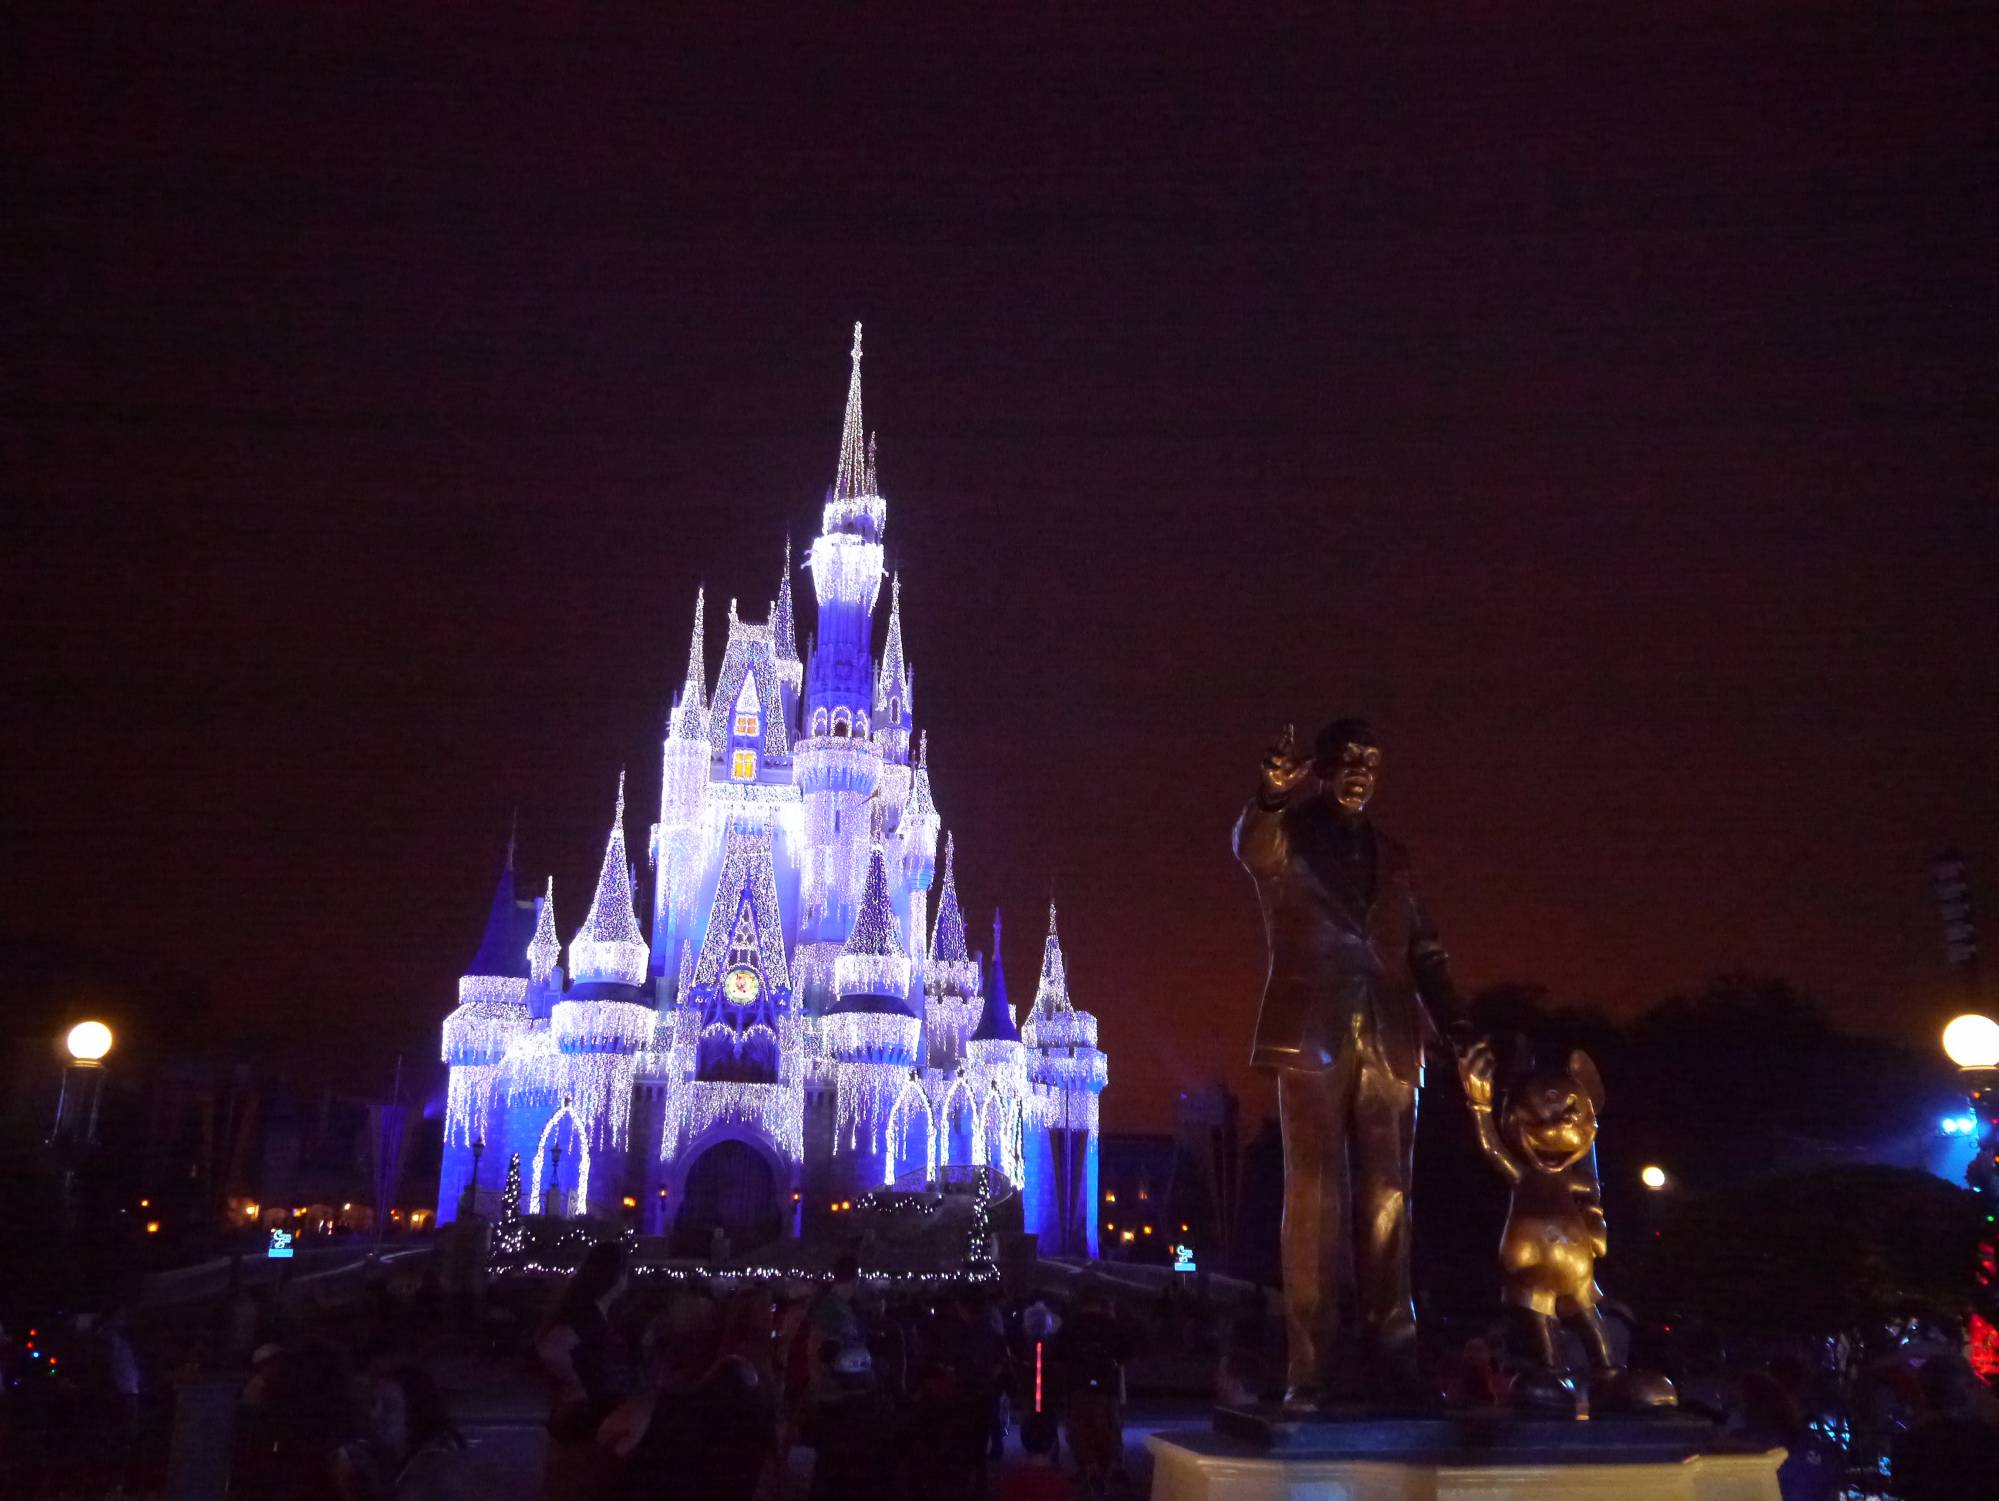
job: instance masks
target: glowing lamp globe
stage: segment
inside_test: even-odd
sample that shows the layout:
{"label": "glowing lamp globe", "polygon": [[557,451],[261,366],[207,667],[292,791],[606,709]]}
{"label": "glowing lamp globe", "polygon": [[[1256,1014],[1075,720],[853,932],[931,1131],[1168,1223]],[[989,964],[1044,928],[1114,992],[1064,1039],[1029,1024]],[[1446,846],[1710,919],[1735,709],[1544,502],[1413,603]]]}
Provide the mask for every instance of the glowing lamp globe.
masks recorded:
{"label": "glowing lamp globe", "polygon": [[89,1020],[77,1024],[66,1034],[65,1045],[71,1057],[80,1063],[95,1063],[101,1061],[113,1047],[113,1035],[111,1029],[101,1021]]}
{"label": "glowing lamp globe", "polygon": [[1660,1190],[1666,1186],[1668,1179],[1666,1172],[1658,1165],[1647,1165],[1641,1169],[1640,1178],[1642,1183],[1647,1189]]}
{"label": "glowing lamp globe", "polygon": [[1942,1048],[1953,1063],[1963,1069],[1985,1069],[1999,1067],[1999,1022],[1981,1014],[1965,1014],[1957,1017],[1947,1024],[1942,1033]]}

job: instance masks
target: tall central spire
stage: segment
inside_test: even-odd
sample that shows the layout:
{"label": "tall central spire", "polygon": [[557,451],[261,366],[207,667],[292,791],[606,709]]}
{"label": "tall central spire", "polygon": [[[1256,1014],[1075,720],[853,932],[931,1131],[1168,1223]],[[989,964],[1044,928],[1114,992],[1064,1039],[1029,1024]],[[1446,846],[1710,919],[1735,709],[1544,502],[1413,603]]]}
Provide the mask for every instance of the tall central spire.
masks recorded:
{"label": "tall central spire", "polygon": [[864,429],[861,385],[862,325],[857,321],[854,325],[854,340],[851,352],[851,372],[834,494],[835,500],[858,499],[874,494],[870,445]]}

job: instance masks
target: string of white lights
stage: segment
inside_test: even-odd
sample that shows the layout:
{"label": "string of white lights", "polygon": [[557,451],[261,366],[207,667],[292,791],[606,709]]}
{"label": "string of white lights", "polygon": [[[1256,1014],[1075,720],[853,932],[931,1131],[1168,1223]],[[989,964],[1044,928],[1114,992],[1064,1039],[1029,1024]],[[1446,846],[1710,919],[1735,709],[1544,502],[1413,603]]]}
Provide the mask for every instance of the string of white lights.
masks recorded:
{"label": "string of white lights", "polygon": [[496,1066],[457,1064],[450,1069],[448,1076],[445,1133],[447,1143],[469,1147],[486,1136],[487,1125],[499,1086],[501,1070]]}
{"label": "string of white lights", "polygon": [[636,1002],[605,999],[563,999],[552,1008],[551,1027],[559,1051],[571,1054],[585,1054],[638,1051],[652,1046],[657,1013],[652,1006]]}
{"label": "string of white lights", "polygon": [[915,1153],[910,1143],[921,1139],[924,1162],[922,1183],[926,1187],[936,1180],[938,1163],[937,1130],[929,1101],[920,1082],[912,1077],[906,1080],[891,1108],[887,1128],[887,1149],[884,1153],[884,1186],[897,1186],[900,1174],[911,1171]]}
{"label": "string of white lights", "polygon": [[543,899],[538,904],[535,929],[527,949],[531,983],[544,988],[554,979],[561,952],[561,947],[555,923],[553,899],[553,880],[550,876]]}
{"label": "string of white lights", "polygon": [[640,987],[645,981],[650,951],[637,924],[623,824],[625,808],[625,777],[621,770],[614,818],[595,894],[586,920],[570,945],[572,982],[617,983]]}
{"label": "string of white lights", "polygon": [[785,1160],[795,1164],[803,1162],[803,1091],[791,1082],[747,1083],[732,1081],[692,1081],[681,1088],[685,1104],[674,1121],[672,1149],[662,1154],[668,1160],[718,1126],[734,1125],[750,1128],[768,1138]]}
{"label": "string of white lights", "polygon": [[883,1131],[909,1071],[907,1064],[838,1060],[833,1063],[836,1093],[835,1141],[870,1153],[883,1150]]}

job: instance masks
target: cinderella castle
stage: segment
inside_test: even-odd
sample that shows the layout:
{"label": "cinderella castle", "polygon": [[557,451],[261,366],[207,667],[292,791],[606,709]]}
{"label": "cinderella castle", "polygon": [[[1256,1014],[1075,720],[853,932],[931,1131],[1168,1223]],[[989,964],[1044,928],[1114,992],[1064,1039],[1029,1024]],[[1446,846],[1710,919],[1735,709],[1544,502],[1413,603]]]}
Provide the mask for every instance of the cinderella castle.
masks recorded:
{"label": "cinderella castle", "polygon": [[1094,1016],[1071,1002],[1052,904],[1033,1005],[1019,1018],[1008,998],[996,911],[990,956],[969,948],[950,839],[932,789],[926,737],[915,732],[913,681],[893,579],[881,651],[875,649],[887,513],[863,420],[858,323],[837,470],[805,563],[817,605],[813,632],[800,655],[789,552],[766,619],[746,620],[729,604],[719,672],[709,685],[703,596],[697,594],[686,674],[665,726],[659,818],[645,835],[646,883],[628,852],[623,774],[594,893],[564,962],[552,883],[534,900],[517,899],[511,849],[480,942],[441,1034],[449,1075],[438,1218],[448,1222],[467,1204],[497,1215],[510,1162],[519,1164],[523,1211],[562,1217],[590,1214],[704,1250],[717,1227],[739,1248],[823,1226],[867,1193],[968,1190],[980,1168],[995,1196],[1019,1195],[1023,1225],[1048,1253],[1097,1254],[1098,1100],[1108,1075]]}

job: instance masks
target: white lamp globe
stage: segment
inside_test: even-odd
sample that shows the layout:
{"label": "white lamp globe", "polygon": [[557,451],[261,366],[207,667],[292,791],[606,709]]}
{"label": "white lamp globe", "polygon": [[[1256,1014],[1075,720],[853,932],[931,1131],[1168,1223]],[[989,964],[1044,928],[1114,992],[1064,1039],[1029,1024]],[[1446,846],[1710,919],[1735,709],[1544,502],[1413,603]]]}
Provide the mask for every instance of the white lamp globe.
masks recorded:
{"label": "white lamp globe", "polygon": [[1646,1188],[1654,1190],[1664,1189],[1668,1180],[1666,1172],[1658,1165],[1648,1165],[1642,1168],[1640,1175],[1641,1181]]}
{"label": "white lamp globe", "polygon": [[94,1063],[102,1060],[113,1047],[113,1035],[111,1029],[101,1021],[87,1020],[77,1024],[69,1030],[65,1040],[67,1051],[77,1062]]}
{"label": "white lamp globe", "polygon": [[1943,1049],[1952,1062],[1963,1069],[1999,1067],[1999,1022],[1985,1015],[1972,1013],[1958,1016],[1948,1023],[1942,1034]]}

